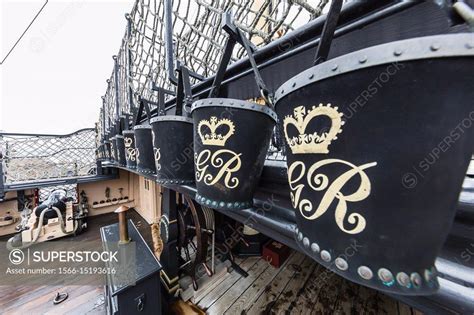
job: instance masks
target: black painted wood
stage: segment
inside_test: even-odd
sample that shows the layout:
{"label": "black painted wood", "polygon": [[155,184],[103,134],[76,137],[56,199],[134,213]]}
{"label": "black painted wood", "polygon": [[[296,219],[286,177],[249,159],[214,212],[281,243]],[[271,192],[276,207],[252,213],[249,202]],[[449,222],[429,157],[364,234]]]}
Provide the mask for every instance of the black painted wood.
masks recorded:
{"label": "black painted wood", "polygon": [[167,216],[169,221],[168,228],[168,239],[166,243],[164,243],[163,250],[160,259],[163,267],[163,271],[161,275],[163,286],[162,292],[165,298],[163,300],[165,309],[167,309],[174,299],[174,294],[178,286],[179,256],[177,249],[178,237],[177,210],[177,195],[176,191],[163,187],[162,192],[162,216]]}
{"label": "black painted wood", "polygon": [[[132,258],[131,263],[131,269],[124,270],[118,269],[116,274],[110,272],[107,276],[107,282],[105,287],[107,308],[109,314],[161,314],[160,278],[159,273],[161,269],[161,265],[153,254],[133,222],[134,221],[128,220],[128,229],[131,242],[128,244],[118,245],[118,250],[119,262]],[[118,222],[101,228],[101,238],[104,245],[104,249],[112,251],[117,248],[115,245],[119,239]],[[129,272],[126,279],[131,280],[130,284],[124,284],[123,277],[125,272]],[[108,268],[117,268],[115,264],[105,263]]]}

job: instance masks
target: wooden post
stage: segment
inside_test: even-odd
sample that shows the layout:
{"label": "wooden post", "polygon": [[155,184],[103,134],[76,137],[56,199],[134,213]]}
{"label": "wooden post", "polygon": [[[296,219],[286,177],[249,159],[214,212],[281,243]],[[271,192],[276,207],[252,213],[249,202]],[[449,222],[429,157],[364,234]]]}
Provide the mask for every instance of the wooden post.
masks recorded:
{"label": "wooden post", "polygon": [[128,223],[126,217],[126,213],[129,209],[129,207],[125,206],[122,205],[114,211],[114,212],[118,214],[119,220],[118,224],[119,226],[119,237],[120,235],[119,243],[120,245],[129,243],[131,240],[129,236],[128,229]]}

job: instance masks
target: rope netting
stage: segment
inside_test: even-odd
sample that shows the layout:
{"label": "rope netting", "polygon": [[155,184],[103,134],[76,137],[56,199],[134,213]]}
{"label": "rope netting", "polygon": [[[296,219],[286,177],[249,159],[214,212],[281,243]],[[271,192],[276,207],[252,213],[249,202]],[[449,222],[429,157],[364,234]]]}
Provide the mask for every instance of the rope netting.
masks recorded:
{"label": "rope netting", "polygon": [[72,198],[74,202],[78,202],[77,189],[77,184],[69,184],[65,185],[62,185],[43,187],[39,189],[39,200],[40,202],[44,202],[50,195],[53,191],[58,190],[63,190],[66,192],[66,196]]}
{"label": "rope netting", "polygon": [[[319,16],[329,4],[330,0],[317,0],[313,1],[301,0],[173,0],[172,5],[172,42],[175,60],[182,62],[196,74],[206,78],[215,74],[224,49],[227,34],[221,28],[222,13],[231,12],[235,23],[256,47],[261,47]],[[128,23],[117,57],[117,73],[112,72],[104,99],[105,105],[105,121],[100,117],[101,130],[110,130],[112,124],[116,119],[116,100],[119,100],[119,115],[132,113],[133,108],[137,106],[139,96],[156,102],[156,92],[152,90],[153,85],[175,92],[175,87],[168,76],[166,61],[166,34],[167,30],[165,20],[166,0],[137,0],[127,17]],[[236,44],[231,62],[241,59],[245,50]],[[197,79],[192,79],[194,84]]]}
{"label": "rope netting", "polygon": [[47,135],[0,134],[0,150],[3,154],[4,172],[6,184],[17,183],[50,179],[78,177],[96,174],[95,149],[95,136],[96,134],[94,129],[83,129],[72,134],[63,136]]}

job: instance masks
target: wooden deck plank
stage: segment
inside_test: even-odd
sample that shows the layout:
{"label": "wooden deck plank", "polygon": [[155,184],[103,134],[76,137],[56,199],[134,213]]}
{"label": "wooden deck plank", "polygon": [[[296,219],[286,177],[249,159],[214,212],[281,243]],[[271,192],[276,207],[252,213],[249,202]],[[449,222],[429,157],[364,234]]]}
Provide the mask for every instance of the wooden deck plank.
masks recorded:
{"label": "wooden deck plank", "polygon": [[230,265],[230,261],[225,261],[218,264],[215,268],[215,274],[210,277],[201,269],[202,273],[198,279],[197,278],[198,289],[199,290],[195,291],[192,284],[192,278],[188,275],[182,276],[179,280],[179,284],[182,291],[180,294],[181,299],[184,301],[192,300],[193,303],[196,303],[195,298],[207,293],[208,290],[215,285],[215,282],[219,282],[222,276],[227,273],[227,266]]}
{"label": "wooden deck plank", "polygon": [[218,265],[215,269],[215,273],[211,278],[206,273],[197,281],[199,288],[195,292],[191,285],[190,289],[193,291],[193,295],[191,301],[196,304],[205,296],[217,286],[222,282],[229,273],[228,268],[231,262],[227,261]]}
{"label": "wooden deck plank", "polygon": [[[28,302],[36,296],[40,296],[52,291],[50,286],[39,286],[41,287],[33,286],[26,286],[17,286],[13,287],[9,286],[4,286],[5,288],[9,288],[10,292],[3,290],[1,290],[9,293],[0,295],[0,310],[6,310],[15,309],[20,307]],[[27,296],[29,298],[23,298]]]}
{"label": "wooden deck plank", "polygon": [[298,297],[298,293],[306,284],[309,278],[312,274],[317,265],[311,258],[307,257],[306,256],[297,273],[296,272],[283,291],[277,298],[274,304],[271,309],[272,313],[280,314],[284,314],[289,311],[290,313],[292,308],[294,308],[294,302]]}
{"label": "wooden deck plank", "polygon": [[413,312],[411,308],[407,305],[401,302],[397,302],[398,312],[399,315],[413,315]]}
{"label": "wooden deck plank", "polygon": [[359,290],[359,286],[352,282],[347,280],[343,279],[341,285],[341,289],[338,296],[337,300],[337,304],[334,310],[334,314],[351,314],[354,310],[354,304]]}
{"label": "wooden deck plank", "polygon": [[384,294],[379,292],[377,296],[378,308],[378,313],[381,314],[398,314],[398,309],[397,302],[393,299]]}
{"label": "wooden deck plank", "polygon": [[369,292],[369,297],[366,302],[365,309],[365,313],[367,314],[374,315],[378,315],[378,305],[377,301],[378,301],[377,295],[380,294],[375,290],[369,289],[370,293]]}
{"label": "wooden deck plank", "polygon": [[312,305],[311,303],[308,303],[308,301],[311,301],[311,298],[317,296],[319,289],[316,284],[315,279],[315,275],[317,275],[322,266],[313,261],[314,266],[310,275],[308,276],[306,281],[297,293],[297,297],[291,304],[291,312],[297,314],[302,314],[306,310],[311,309]]}
{"label": "wooden deck plank", "polygon": [[306,285],[305,293],[303,297],[307,299],[304,303],[300,303],[297,307],[296,311],[302,314],[310,314],[314,306],[317,302],[319,295],[324,288],[325,283],[334,275],[328,272],[326,268],[319,264],[315,269],[310,277],[311,281]]}
{"label": "wooden deck plank", "polygon": [[245,278],[240,279],[230,287],[228,291],[207,310],[207,313],[211,315],[216,314],[220,315],[224,313],[239,297],[267,268],[271,268],[268,262],[262,259],[259,259],[256,264],[252,266],[249,270],[249,276]]}
{"label": "wooden deck plank", "polygon": [[357,314],[366,314],[367,312],[368,300],[372,298],[375,298],[376,291],[375,291],[364,286],[358,285],[358,289],[357,296],[354,297],[353,301],[353,305],[354,313]]}
{"label": "wooden deck plank", "polygon": [[325,272],[329,272],[333,274],[325,278],[321,289],[316,302],[312,307],[311,314],[334,314],[334,309],[337,304],[337,299],[342,286],[343,286],[343,281],[341,277],[333,273],[327,269],[325,269]]}
{"label": "wooden deck plank", "polygon": [[67,303],[66,304],[67,300],[46,312],[41,313],[45,315],[70,314],[76,315],[85,314],[94,311],[97,307],[99,305],[100,301],[104,302],[103,295],[103,290],[98,287],[94,287],[96,288],[91,288],[82,294],[74,298],[73,303]]}
{"label": "wooden deck plank", "polygon": [[276,268],[271,266],[264,271],[255,281],[233,304],[226,312],[225,314],[237,314],[242,312],[246,312],[251,306],[256,299],[261,295],[267,286],[271,283],[281,270],[285,269],[288,263],[295,254],[294,251],[289,258],[284,263],[280,268]]}
{"label": "wooden deck plank", "polygon": [[[233,271],[225,275],[223,281],[205,296],[198,302],[198,306],[203,309],[207,309],[214,303],[223,295],[227,292],[227,290],[233,286],[242,276],[234,270]],[[249,271],[250,268],[255,265],[260,258],[258,257],[249,257],[239,265],[244,271]]]}
{"label": "wooden deck plank", "polygon": [[268,284],[263,292],[258,296],[256,300],[250,308],[245,312],[249,315],[260,314],[266,314],[273,304],[278,296],[281,294],[284,289],[304,260],[305,256],[301,252],[297,252],[288,260],[288,264],[282,268],[271,284]]}
{"label": "wooden deck plank", "polygon": [[[27,313],[38,314],[44,314],[50,311],[55,314],[62,313],[61,309],[65,307],[70,306],[78,308],[83,306],[86,309],[92,310],[93,306],[89,304],[90,297],[85,300],[81,299],[81,296],[97,289],[96,295],[101,294],[103,290],[100,286],[66,286],[62,287],[54,286],[46,286],[39,290],[35,287],[31,287],[31,294],[25,295],[24,298],[16,300],[21,303],[15,303],[7,307],[1,308],[3,312],[10,314],[23,314]],[[69,296],[64,302],[58,305],[53,305],[53,299],[57,291],[62,293],[67,292]]]}

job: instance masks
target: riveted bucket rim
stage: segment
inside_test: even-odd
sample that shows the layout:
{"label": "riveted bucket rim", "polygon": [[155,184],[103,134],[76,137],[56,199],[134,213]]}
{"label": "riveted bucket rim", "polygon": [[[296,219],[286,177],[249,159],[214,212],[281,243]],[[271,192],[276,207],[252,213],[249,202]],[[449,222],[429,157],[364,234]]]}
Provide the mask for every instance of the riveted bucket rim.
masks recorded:
{"label": "riveted bucket rim", "polygon": [[150,124],[153,124],[159,122],[166,121],[170,121],[188,123],[193,124],[193,119],[188,117],[179,116],[173,115],[164,115],[166,116],[161,116],[155,117],[150,120]]}
{"label": "riveted bucket rim", "polygon": [[276,90],[275,97],[275,109],[278,105],[279,101],[295,91],[320,81],[339,75],[359,70],[392,63],[403,62],[427,59],[437,59],[451,57],[474,57],[474,43],[472,39],[472,33],[460,33],[455,34],[428,36],[414,38],[377,45],[366,48],[332,59],[324,63],[312,67],[304,71],[293,77],[284,83]]}
{"label": "riveted bucket rim", "polygon": [[194,102],[191,107],[191,115],[193,111],[199,108],[210,107],[229,107],[244,110],[248,110],[264,114],[271,118],[276,124],[277,120],[277,115],[275,111],[271,108],[265,105],[256,104],[256,103],[243,100],[234,99],[228,98],[206,98],[208,99],[199,100]]}
{"label": "riveted bucket rim", "polygon": [[123,135],[128,134],[126,135],[133,134],[134,134],[134,131],[132,130],[126,130],[122,132]]}
{"label": "riveted bucket rim", "polygon": [[134,127],[134,130],[143,129],[151,129],[153,128],[149,125],[138,125]]}

